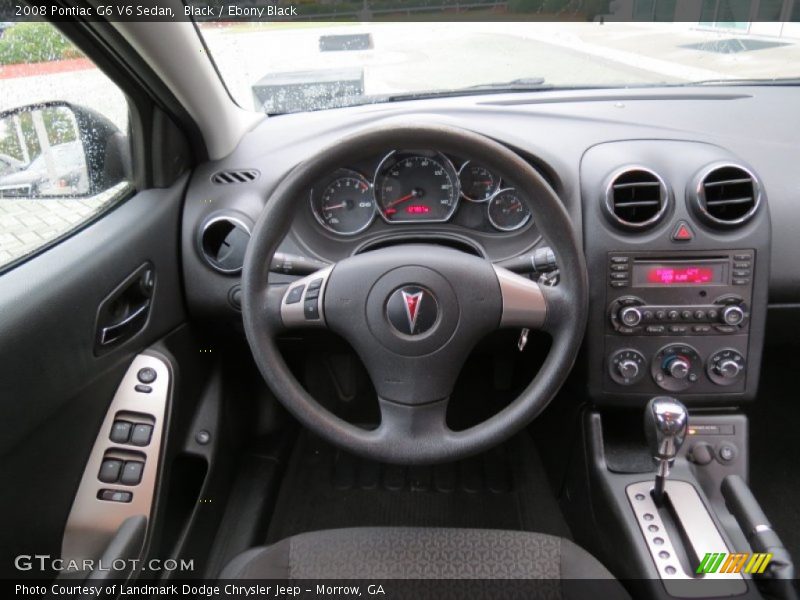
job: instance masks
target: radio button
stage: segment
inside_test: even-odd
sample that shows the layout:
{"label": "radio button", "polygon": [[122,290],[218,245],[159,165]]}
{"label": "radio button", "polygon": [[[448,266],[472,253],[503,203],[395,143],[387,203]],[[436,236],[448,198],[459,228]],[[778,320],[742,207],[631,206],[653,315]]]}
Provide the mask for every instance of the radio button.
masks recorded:
{"label": "radio button", "polygon": [[628,283],[628,281],[611,281],[610,283],[611,287],[616,288],[622,288],[627,287]]}
{"label": "radio button", "polygon": [[734,262],[734,266],[733,264],[734,269],[749,269],[752,263],[748,262]]}
{"label": "radio button", "polygon": [[611,280],[627,280],[629,276],[627,275],[629,274],[625,273],[612,272],[610,275]]}
{"label": "radio button", "polygon": [[750,270],[748,269],[734,269],[733,272],[733,276],[738,278],[750,276]]}
{"label": "radio button", "polygon": [[679,334],[683,334],[687,332],[688,331],[688,327],[684,325],[673,325],[669,327],[669,331],[670,333]]}
{"label": "radio button", "polygon": [[646,332],[650,334],[663,334],[665,331],[665,326],[661,325],[651,325],[646,327]]}
{"label": "radio button", "polygon": [[652,310],[645,310],[642,312],[642,316],[644,320],[649,321],[653,319],[654,318],[654,314]]}
{"label": "radio button", "polygon": [[638,307],[632,306],[621,308],[619,315],[620,320],[625,326],[634,327],[640,324],[642,319],[642,314]]}
{"label": "radio button", "polygon": [[715,309],[709,309],[707,316],[709,320],[716,320],[718,317],[718,311]]}
{"label": "radio button", "polygon": [[751,254],[739,253],[738,254],[734,254],[734,260],[740,261],[749,260],[751,259]]}
{"label": "radio button", "polygon": [[734,333],[738,330],[735,326],[725,325],[721,325],[719,324],[714,326],[715,330],[721,333],[729,334]]}
{"label": "radio button", "polygon": [[667,315],[670,321],[671,320],[676,320],[678,319],[680,315],[678,311],[676,310],[670,310]]}
{"label": "radio button", "polygon": [[666,318],[666,311],[662,310],[658,310],[655,314],[655,318],[658,320],[662,320]]}
{"label": "radio button", "polygon": [[706,317],[706,312],[702,310],[695,310],[694,315],[695,319],[700,320],[704,320]]}
{"label": "radio button", "polygon": [[746,285],[749,283],[749,279],[733,279],[733,284],[736,285]]}
{"label": "radio button", "polygon": [[734,326],[741,324],[744,320],[745,314],[741,307],[736,305],[724,307],[722,314],[722,319],[725,324]]}
{"label": "radio button", "polygon": [[610,262],[615,264],[628,263],[629,261],[629,257],[625,256],[613,256],[610,258]]}
{"label": "radio button", "polygon": [[691,329],[696,333],[709,333],[711,330],[711,326],[709,325],[696,325]]}
{"label": "radio button", "polygon": [[688,320],[692,318],[692,312],[689,310],[685,310],[681,312],[681,318],[685,320]]}

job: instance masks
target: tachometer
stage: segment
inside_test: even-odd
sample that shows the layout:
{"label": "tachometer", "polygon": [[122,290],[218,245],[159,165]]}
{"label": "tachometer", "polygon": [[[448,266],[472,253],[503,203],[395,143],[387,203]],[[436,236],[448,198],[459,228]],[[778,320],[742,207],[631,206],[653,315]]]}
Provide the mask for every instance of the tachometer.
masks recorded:
{"label": "tachometer", "polygon": [[332,178],[322,182],[320,186],[314,188],[311,193],[311,205],[314,216],[323,227],[334,233],[341,235],[353,235],[367,228],[371,223],[375,214],[375,204],[370,183],[357,172],[339,168],[332,176]]}
{"label": "tachometer", "polygon": [[497,191],[500,185],[500,178],[487,168],[479,164],[467,160],[462,166],[459,171],[459,179],[461,191],[461,195],[467,200],[474,202],[484,202],[490,199],[493,194]]}
{"label": "tachometer", "polygon": [[459,195],[458,176],[450,160],[440,153],[424,154],[398,151],[391,153],[384,158],[377,171],[374,187],[375,197],[381,214],[389,223],[408,222],[440,222],[447,221],[456,209]]}
{"label": "tachometer", "polygon": [[526,224],[531,216],[530,209],[514,188],[505,188],[497,192],[491,199],[488,205],[488,218],[491,224],[497,229],[503,231],[513,231],[520,228]]}

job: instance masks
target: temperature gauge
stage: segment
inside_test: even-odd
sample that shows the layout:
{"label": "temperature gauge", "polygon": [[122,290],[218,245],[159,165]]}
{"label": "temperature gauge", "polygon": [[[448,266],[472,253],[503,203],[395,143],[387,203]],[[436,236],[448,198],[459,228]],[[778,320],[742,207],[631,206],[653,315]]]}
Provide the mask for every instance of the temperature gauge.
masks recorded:
{"label": "temperature gauge", "polygon": [[467,200],[473,202],[484,202],[490,199],[500,186],[500,178],[485,167],[473,162],[468,161],[464,163],[459,171],[459,177],[462,196]]}
{"label": "temperature gauge", "polygon": [[490,200],[488,206],[488,218],[491,224],[497,229],[503,231],[513,231],[518,229],[525,225],[531,217],[530,211],[526,203],[513,188],[507,188],[498,191]]}

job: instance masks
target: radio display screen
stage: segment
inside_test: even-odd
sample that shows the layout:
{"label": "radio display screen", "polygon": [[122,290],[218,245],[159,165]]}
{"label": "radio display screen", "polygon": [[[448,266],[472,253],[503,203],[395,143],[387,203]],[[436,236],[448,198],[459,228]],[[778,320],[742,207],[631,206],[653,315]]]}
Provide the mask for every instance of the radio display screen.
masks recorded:
{"label": "radio display screen", "polygon": [[727,285],[727,261],[703,261],[635,261],[633,267],[633,285],[660,286]]}

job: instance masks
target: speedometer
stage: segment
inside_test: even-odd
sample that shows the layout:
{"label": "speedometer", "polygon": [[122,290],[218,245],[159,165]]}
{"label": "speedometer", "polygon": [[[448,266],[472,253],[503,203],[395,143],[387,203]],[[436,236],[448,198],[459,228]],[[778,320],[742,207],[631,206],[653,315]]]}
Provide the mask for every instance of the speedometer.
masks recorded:
{"label": "speedometer", "polygon": [[440,222],[447,221],[456,209],[459,195],[458,175],[450,160],[440,153],[417,153],[396,151],[391,153],[384,158],[377,170],[374,187],[375,196],[378,207],[385,220],[390,223],[409,222]]}

